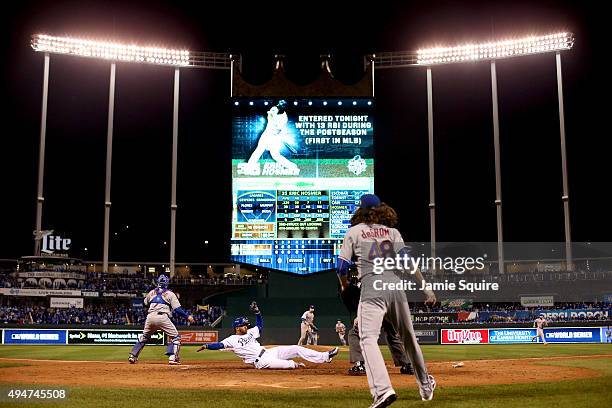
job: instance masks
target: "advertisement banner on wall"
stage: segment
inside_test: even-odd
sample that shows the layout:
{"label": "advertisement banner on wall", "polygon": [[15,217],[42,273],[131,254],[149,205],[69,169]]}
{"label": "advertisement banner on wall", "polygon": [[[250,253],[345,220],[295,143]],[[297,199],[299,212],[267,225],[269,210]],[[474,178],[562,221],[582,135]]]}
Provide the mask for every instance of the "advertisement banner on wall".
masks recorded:
{"label": "advertisement banner on wall", "polygon": [[84,308],[84,302],[83,298],[64,298],[50,297],[50,308]]}
{"label": "advertisement banner on wall", "polygon": [[458,318],[456,313],[448,313],[444,312],[438,313],[431,313],[426,312],[422,313],[415,313],[411,315],[414,323],[451,323],[456,322]]}
{"label": "advertisement banner on wall", "polygon": [[0,288],[0,294],[10,296],[81,296],[81,290],[65,290],[43,289],[32,289],[10,288]]}
{"label": "advertisement banner on wall", "polygon": [[437,329],[434,329],[430,330],[415,330],[415,334],[417,338],[418,343],[421,344],[439,344],[439,338],[438,331]]}
{"label": "advertisement banner on wall", "polygon": [[[138,335],[143,332],[140,330],[116,330],[94,329],[86,329],[82,330],[68,330],[68,344],[108,345],[120,345],[133,344],[138,341]],[[150,345],[164,345],[164,337],[163,332],[159,331],[151,335],[151,338],[147,344]]]}
{"label": "advertisement banner on wall", "polygon": [[558,309],[553,310],[537,310],[536,315],[544,315],[547,320],[565,320],[588,319],[596,319],[600,320],[609,319],[610,315],[610,309]]}
{"label": "advertisement banner on wall", "polygon": [[612,343],[612,327],[602,327],[601,330],[600,337],[602,342],[607,343]]}
{"label": "advertisement banner on wall", "polygon": [[181,340],[182,344],[198,344],[216,342],[218,341],[218,331],[178,331],[181,336]]}
{"label": "advertisement banner on wall", "polygon": [[599,327],[569,328],[564,327],[562,328],[544,328],[544,335],[547,342],[552,343],[597,343],[601,342],[601,330]]}
{"label": "advertisement banner on wall", "polygon": [[489,333],[488,329],[442,329],[442,335],[441,344],[484,344],[489,343]]}
{"label": "advertisement banner on wall", "polygon": [[521,296],[520,301],[521,305],[527,307],[550,307],[554,306],[554,296]]}
{"label": "advertisement banner on wall", "polygon": [[528,328],[511,328],[507,329],[489,329],[489,343],[494,344],[503,344],[526,343],[530,343],[535,335],[536,337],[536,330]]}
{"label": "advertisement banner on wall", "polygon": [[66,330],[52,329],[5,329],[3,333],[3,344],[36,344],[43,345],[62,344],[66,344]]}

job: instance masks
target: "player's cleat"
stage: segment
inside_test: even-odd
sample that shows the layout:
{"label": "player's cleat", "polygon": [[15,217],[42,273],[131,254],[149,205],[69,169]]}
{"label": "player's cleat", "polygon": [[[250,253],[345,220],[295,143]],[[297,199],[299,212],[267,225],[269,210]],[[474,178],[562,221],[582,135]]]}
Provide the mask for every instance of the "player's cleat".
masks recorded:
{"label": "player's cleat", "polygon": [[329,351],[328,352],[328,362],[331,362],[334,356],[335,357],[338,353],[340,348],[336,347]]}
{"label": "player's cleat", "polygon": [[128,358],[129,363],[131,364],[135,364],[137,361],[137,357],[132,354],[130,354]]}
{"label": "player's cleat", "polygon": [[296,368],[304,368],[306,367],[304,363],[298,362],[296,364]]}
{"label": "player's cleat", "polygon": [[177,359],[173,356],[170,358],[169,359],[168,364],[171,365],[181,365],[181,363],[179,359]]}
{"label": "player's cleat", "polygon": [[436,387],[436,382],[433,376],[429,374],[429,378],[431,390],[432,391],[426,392],[421,389],[419,391],[421,397],[423,401],[430,401],[433,399],[434,391]]}
{"label": "player's cleat", "polygon": [[355,365],[348,370],[348,375],[355,376],[360,376],[365,375],[367,374],[363,362],[357,362]]}
{"label": "player's cleat", "polygon": [[415,373],[413,368],[411,364],[409,363],[410,364],[403,365],[400,369],[400,373],[406,375],[414,375]]}
{"label": "player's cleat", "polygon": [[394,390],[389,390],[391,391],[388,391],[382,396],[376,399],[370,407],[371,408],[383,408],[388,406],[395,402],[397,398],[397,396]]}

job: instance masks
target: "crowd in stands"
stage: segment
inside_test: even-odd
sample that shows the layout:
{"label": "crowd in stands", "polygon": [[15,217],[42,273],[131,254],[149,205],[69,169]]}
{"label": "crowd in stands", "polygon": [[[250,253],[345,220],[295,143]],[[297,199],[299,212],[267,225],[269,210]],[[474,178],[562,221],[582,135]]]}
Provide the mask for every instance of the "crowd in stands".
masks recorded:
{"label": "crowd in stands", "polygon": [[[38,324],[61,325],[67,324],[74,325],[143,325],[147,315],[147,309],[142,307],[132,307],[128,304],[105,304],[101,305],[87,305],[83,308],[52,308],[38,305],[28,306],[0,306],[0,324],[16,324],[21,325]],[[223,314],[223,309],[218,306],[209,306],[204,309],[196,307],[185,309],[193,315],[196,321],[193,325],[198,326],[208,327]],[[184,318],[174,315],[173,320],[178,325],[190,325]]]}
{"label": "crowd in stands", "polygon": [[[527,307],[517,303],[467,303],[457,307],[446,306],[430,307],[415,304],[412,308],[415,321],[431,323],[443,323],[447,322],[456,323],[500,323],[531,322],[543,312],[548,321],[611,321],[609,314],[612,310],[612,304],[600,302],[567,302],[565,303],[556,303],[552,306],[546,307]],[[419,314],[427,314],[427,319],[419,319]]]}
{"label": "crowd in stands", "polygon": [[[140,293],[148,291],[155,286],[155,276],[146,277],[137,275],[108,274],[94,273],[81,273],[85,279],[37,279],[31,278],[27,279],[15,277],[8,274],[0,274],[0,288],[41,289],[78,289],[87,291],[108,292],[133,292]],[[180,285],[251,285],[262,281],[260,277],[246,276],[233,276],[229,275],[225,277],[219,276],[218,277],[178,278],[172,280],[171,284]]]}
{"label": "crowd in stands", "polygon": [[[535,310],[534,308],[524,306],[520,303],[465,303],[460,306],[453,306],[437,304],[434,307],[426,306],[422,304],[412,307],[413,313],[445,313],[465,311],[474,312],[502,312],[525,311]],[[538,307],[537,310],[550,309],[558,310],[562,309],[566,310],[571,309],[605,309],[612,308],[612,305],[601,302],[567,302],[563,303],[555,303],[554,306],[544,307]]]}

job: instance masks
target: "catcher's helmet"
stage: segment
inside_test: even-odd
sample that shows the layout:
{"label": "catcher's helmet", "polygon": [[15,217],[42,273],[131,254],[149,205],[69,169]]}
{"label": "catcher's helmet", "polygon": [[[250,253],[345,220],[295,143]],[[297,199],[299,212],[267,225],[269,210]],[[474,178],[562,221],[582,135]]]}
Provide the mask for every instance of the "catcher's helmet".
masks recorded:
{"label": "catcher's helmet", "polygon": [[249,321],[248,318],[244,317],[238,317],[233,321],[232,326],[234,329],[238,327],[247,326],[249,325]]}
{"label": "catcher's helmet", "polygon": [[168,277],[168,276],[162,274],[158,277],[157,282],[158,287],[163,288],[167,288],[170,280]]}

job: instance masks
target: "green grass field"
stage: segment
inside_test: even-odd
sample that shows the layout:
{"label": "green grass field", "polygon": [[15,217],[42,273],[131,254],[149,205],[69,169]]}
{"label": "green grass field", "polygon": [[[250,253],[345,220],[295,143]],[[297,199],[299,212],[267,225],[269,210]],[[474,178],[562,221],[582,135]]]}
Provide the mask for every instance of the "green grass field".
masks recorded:
{"label": "green grass field", "polygon": [[[506,345],[444,346],[424,346],[425,359],[429,361],[453,361],[457,360],[568,357],[561,360],[535,362],[550,366],[587,368],[600,371],[601,377],[553,382],[540,382],[528,384],[452,387],[439,386],[436,391],[434,401],[425,403],[418,399],[414,388],[395,387],[400,397],[393,407],[483,407],[503,408],[520,407],[585,407],[608,406],[612,400],[612,345],[596,344],[579,345]],[[175,390],[170,387],[163,389],[138,388],[134,389],[110,388],[88,387],[69,387],[69,399],[60,403],[45,402],[37,404],[0,401],[0,406],[83,407],[129,407],[149,405],[180,407],[207,407],[218,408],[243,406],[248,407],[305,407],[314,408],[367,407],[371,403],[368,389],[340,391],[336,390],[247,390],[187,389]],[[110,346],[82,346],[76,347],[54,346],[1,346],[0,358],[120,361],[124,361],[130,347]],[[183,361],[223,360],[236,358],[228,353],[195,353],[195,347],[185,347],[182,353]],[[147,347],[141,355],[141,359],[164,361],[163,347]],[[4,377],[2,369],[28,363],[0,361],[0,381],[7,384],[11,379]],[[584,355],[606,355],[595,359],[570,358]],[[338,358],[347,358],[347,352],[342,352]],[[344,377],[338,376],[338,384],[342,382]],[[383,347],[383,353],[389,358],[387,350]],[[500,371],[504,368],[503,361],[499,365]],[[7,390],[3,383],[0,389]],[[170,385],[173,379],[167,378]]]}

